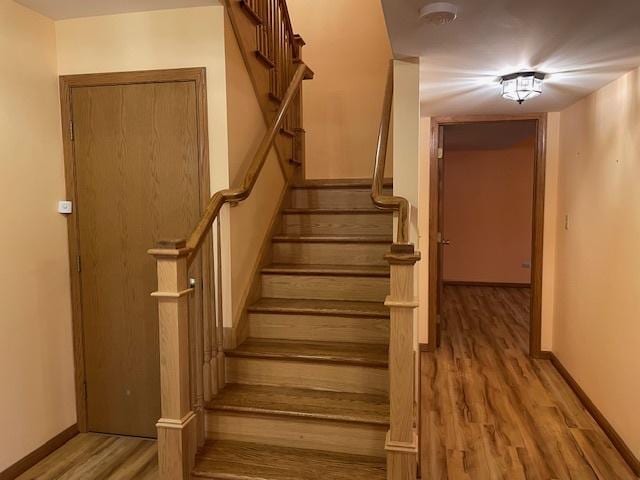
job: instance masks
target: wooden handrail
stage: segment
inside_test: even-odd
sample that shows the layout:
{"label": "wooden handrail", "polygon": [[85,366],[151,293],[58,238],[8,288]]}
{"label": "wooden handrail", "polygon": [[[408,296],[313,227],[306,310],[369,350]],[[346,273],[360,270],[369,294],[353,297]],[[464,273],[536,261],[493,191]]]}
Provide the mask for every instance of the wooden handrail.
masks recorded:
{"label": "wooden handrail", "polygon": [[397,236],[396,243],[401,244],[409,244],[409,203],[405,198],[398,196],[389,196],[383,194],[383,184],[387,150],[391,118],[392,102],[394,85],[393,82],[393,62],[390,60],[382,114],[378,137],[374,170],[371,197],[375,205],[380,209],[397,211],[398,215]]}
{"label": "wooden handrail", "polygon": [[262,140],[240,187],[216,192],[211,198],[199,222],[187,240],[186,247],[189,251],[189,262],[194,257],[198,249],[204,240],[209,230],[222,207],[225,203],[242,201],[248,198],[264,165],[271,147],[284,121],[286,114],[294,99],[309,68],[303,63],[298,66],[281,103],[278,111]]}

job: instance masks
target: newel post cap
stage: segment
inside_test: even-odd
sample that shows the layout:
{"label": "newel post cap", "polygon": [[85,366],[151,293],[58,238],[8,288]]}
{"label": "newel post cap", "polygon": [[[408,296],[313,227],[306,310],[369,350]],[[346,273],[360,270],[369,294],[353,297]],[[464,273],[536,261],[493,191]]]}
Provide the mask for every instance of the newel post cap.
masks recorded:
{"label": "newel post cap", "polygon": [[187,243],[185,239],[164,239],[157,242],[155,247],[147,251],[149,254],[156,257],[181,257],[188,256],[191,250],[187,247]]}
{"label": "newel post cap", "polygon": [[413,265],[422,258],[419,251],[414,251],[414,244],[398,244],[394,243],[391,247],[390,252],[386,254],[384,258],[392,265]]}

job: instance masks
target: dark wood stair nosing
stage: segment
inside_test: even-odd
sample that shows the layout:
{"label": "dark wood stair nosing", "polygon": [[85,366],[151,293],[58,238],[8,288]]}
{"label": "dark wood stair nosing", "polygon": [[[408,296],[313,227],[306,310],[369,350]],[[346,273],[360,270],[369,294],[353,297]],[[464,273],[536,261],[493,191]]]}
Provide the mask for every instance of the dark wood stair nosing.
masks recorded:
{"label": "dark wood stair nosing", "polygon": [[331,269],[329,266],[325,269],[319,268],[312,268],[305,265],[301,264],[299,268],[288,267],[284,266],[280,267],[271,265],[261,269],[261,274],[274,275],[287,275],[310,276],[352,277],[365,278],[390,278],[390,271],[367,271],[364,269],[358,269],[356,265],[352,270]]}
{"label": "dark wood stair nosing", "polygon": [[[371,190],[372,186],[371,180],[367,179],[350,179],[342,181],[340,180],[325,179],[323,180],[313,180],[292,185],[292,189],[306,190],[311,189],[348,189]],[[393,188],[393,181],[390,179],[385,179],[383,183],[383,188]]]}
{"label": "dark wood stair nosing", "polygon": [[307,307],[270,307],[253,304],[247,308],[248,313],[257,313],[277,315],[293,315],[326,316],[367,319],[390,319],[390,312],[357,311],[353,309],[323,309]]}
{"label": "dark wood stair nosing", "polygon": [[347,243],[354,244],[392,244],[393,240],[392,237],[381,238],[374,236],[325,236],[303,235],[277,235],[272,238],[273,243],[330,243],[343,244]]}
{"label": "dark wood stair nosing", "polygon": [[289,354],[280,354],[264,352],[250,352],[233,350],[225,350],[224,356],[234,358],[251,358],[272,361],[288,361],[304,363],[314,363],[339,365],[362,366],[360,367],[388,369],[388,362],[384,361],[376,361],[359,358],[340,358],[327,356],[313,355]]}
{"label": "dark wood stair nosing", "polygon": [[282,210],[282,215],[301,215],[305,214],[330,215],[386,215],[390,216],[394,213],[392,211],[373,208],[294,208],[286,208]]}
{"label": "dark wood stair nosing", "polygon": [[344,423],[368,425],[389,427],[389,420],[382,421],[378,421],[371,419],[358,418],[346,416],[305,412],[300,412],[252,407],[223,405],[225,406],[215,405],[213,401],[205,405],[205,410],[210,411],[226,412],[240,414],[247,414],[263,416],[287,417],[308,420],[315,420],[321,422],[327,422]]}

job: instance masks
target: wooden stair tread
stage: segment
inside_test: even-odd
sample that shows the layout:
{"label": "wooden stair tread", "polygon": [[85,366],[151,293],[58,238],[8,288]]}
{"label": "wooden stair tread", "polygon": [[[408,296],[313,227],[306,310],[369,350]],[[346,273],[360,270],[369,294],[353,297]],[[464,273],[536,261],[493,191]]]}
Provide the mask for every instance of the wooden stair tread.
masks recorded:
{"label": "wooden stair tread", "polygon": [[277,274],[310,275],[354,276],[390,277],[390,268],[387,266],[353,265],[322,265],[300,264],[272,264],[262,269],[262,273]]}
{"label": "wooden stair tread", "polygon": [[388,363],[388,347],[385,345],[336,342],[320,342],[285,340],[259,339],[249,338],[233,350],[224,351],[228,357],[250,357],[266,359],[279,359],[360,365],[374,367],[386,367]]}
{"label": "wooden stair tread", "polygon": [[[322,189],[320,188],[329,189],[345,188],[364,189],[371,189],[372,185],[371,179],[349,179],[341,180],[337,179],[333,180],[327,179],[329,180],[308,180],[303,182],[297,183],[292,186],[293,189]],[[383,187],[393,187],[393,179],[385,179],[383,182]]]}
{"label": "wooden stair tread", "polygon": [[328,452],[232,441],[208,441],[198,455],[192,474],[195,478],[201,478],[233,480],[319,480],[386,480],[385,459],[355,455]]}
{"label": "wooden stair tread", "polygon": [[364,423],[380,425],[389,425],[389,406],[387,397],[377,395],[322,391],[318,390],[257,385],[229,384],[213,400],[205,405],[208,409],[260,414],[282,415],[315,419]]}
{"label": "wooden stair tread", "polygon": [[340,215],[342,214],[347,215],[359,214],[372,215],[392,215],[392,212],[388,210],[383,210],[375,208],[286,208],[281,211],[284,215],[302,214],[327,214]]}
{"label": "wooden stair tread", "polygon": [[377,302],[346,301],[334,300],[283,299],[277,298],[262,298],[248,308],[248,312],[265,313],[302,314],[319,315],[351,316],[385,318],[389,318],[389,309],[383,303]]}
{"label": "wooden stair tread", "polygon": [[315,243],[377,243],[390,244],[393,240],[391,235],[344,235],[340,236],[334,235],[277,235],[273,237],[273,242]]}

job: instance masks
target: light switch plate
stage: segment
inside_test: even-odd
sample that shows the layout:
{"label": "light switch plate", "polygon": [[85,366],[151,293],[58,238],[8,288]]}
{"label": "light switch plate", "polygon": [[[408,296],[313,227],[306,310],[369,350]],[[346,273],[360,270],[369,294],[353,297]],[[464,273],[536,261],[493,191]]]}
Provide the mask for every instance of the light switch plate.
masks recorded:
{"label": "light switch plate", "polygon": [[71,201],[64,200],[66,201],[59,201],[58,203],[58,207],[57,211],[62,214],[71,214],[73,210],[73,206]]}

